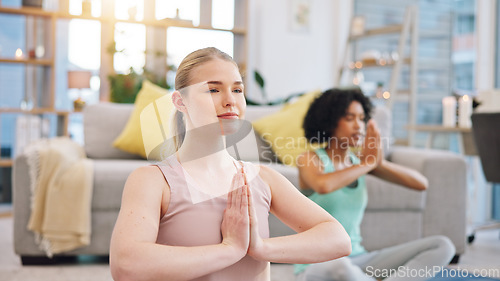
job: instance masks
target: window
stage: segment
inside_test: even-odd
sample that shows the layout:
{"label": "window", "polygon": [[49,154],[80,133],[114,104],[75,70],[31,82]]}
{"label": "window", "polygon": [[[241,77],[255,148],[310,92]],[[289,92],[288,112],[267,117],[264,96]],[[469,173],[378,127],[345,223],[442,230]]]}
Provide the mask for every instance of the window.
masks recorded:
{"label": "window", "polygon": [[133,20],[142,21],[144,18],[144,0],[116,0],[115,5],[115,15],[116,19],[127,20]]}
{"label": "window", "polygon": [[459,94],[470,94],[475,88],[475,76],[474,72],[476,56],[475,49],[475,29],[476,23],[475,19],[476,11],[476,0],[460,0],[454,2],[453,11],[453,34],[452,59],[454,76],[452,82],[452,89]]}
{"label": "window", "polygon": [[218,31],[186,28],[170,27],[167,31],[167,46],[169,63],[178,66],[184,57],[188,54],[200,48],[211,46],[218,48],[233,57],[233,43],[234,39],[233,33],[224,31]]}
{"label": "window", "polygon": [[192,20],[194,26],[198,26],[200,17],[200,0],[156,0],[156,19],[173,18],[177,18],[187,20]]}
{"label": "window", "polygon": [[234,27],[234,0],[213,0],[212,15],[212,25],[214,28],[231,29]]}
{"label": "window", "polygon": [[71,64],[79,68],[90,70],[98,70],[100,67],[101,50],[100,45],[101,40],[100,36],[101,24],[97,21],[73,19],[69,22],[68,43],[68,59]]}
{"label": "window", "polygon": [[[81,15],[82,13],[82,0],[69,0],[69,13],[72,15]],[[102,15],[101,6],[102,0],[92,0],[91,12],[91,16],[98,17]]]}
{"label": "window", "polygon": [[92,72],[91,85],[91,89],[68,89],[66,92],[66,87],[62,87],[64,90],[57,95],[56,106],[58,108],[71,109],[73,100],[80,96],[88,103],[95,103],[99,101],[99,74],[101,55],[101,24],[99,21],[74,19],[69,21],[68,30],[68,64],[66,69],[58,69],[57,72],[59,79],[58,83],[66,83],[66,80],[62,77],[66,77],[66,72],[70,70],[87,70]]}
{"label": "window", "polygon": [[114,55],[114,69],[120,73],[127,73],[131,67],[133,68],[136,73],[142,73],[145,62],[146,38],[146,28],[143,24],[120,23],[115,24],[115,39],[117,52]]}

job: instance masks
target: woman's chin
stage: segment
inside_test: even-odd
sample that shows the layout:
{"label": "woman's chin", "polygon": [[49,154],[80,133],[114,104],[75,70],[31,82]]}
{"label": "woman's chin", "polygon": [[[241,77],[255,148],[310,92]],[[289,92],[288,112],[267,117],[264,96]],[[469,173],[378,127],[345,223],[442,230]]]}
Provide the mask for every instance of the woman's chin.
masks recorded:
{"label": "woman's chin", "polygon": [[226,135],[225,136],[233,134],[239,131],[242,126],[243,122],[243,120],[239,119],[228,119],[220,118],[219,120],[221,127],[221,131],[222,135]]}

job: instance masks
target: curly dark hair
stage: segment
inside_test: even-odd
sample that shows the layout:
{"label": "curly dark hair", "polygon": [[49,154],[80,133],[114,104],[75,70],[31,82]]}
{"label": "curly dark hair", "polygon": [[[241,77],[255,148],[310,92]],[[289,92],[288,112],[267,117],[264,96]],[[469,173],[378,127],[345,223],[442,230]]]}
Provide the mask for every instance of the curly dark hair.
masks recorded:
{"label": "curly dark hair", "polygon": [[371,117],[372,110],[373,106],[369,98],[365,96],[359,88],[343,89],[334,88],[325,91],[311,103],[303,122],[303,128],[305,132],[305,136],[310,143],[322,143],[327,142],[338,125],[339,119],[346,115],[346,112],[352,101],[357,101],[362,105],[365,115],[364,121],[367,122]]}

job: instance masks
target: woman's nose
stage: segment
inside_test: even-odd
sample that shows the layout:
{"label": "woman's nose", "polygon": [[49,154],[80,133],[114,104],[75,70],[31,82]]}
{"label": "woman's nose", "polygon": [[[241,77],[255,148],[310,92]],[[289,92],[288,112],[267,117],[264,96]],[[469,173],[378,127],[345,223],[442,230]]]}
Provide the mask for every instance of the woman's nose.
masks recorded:
{"label": "woman's nose", "polygon": [[363,121],[356,118],[354,122],[354,126],[356,130],[357,129],[361,128],[361,122]]}
{"label": "woman's nose", "polygon": [[234,106],[235,102],[235,97],[233,96],[231,91],[224,91],[223,95],[222,104],[225,107],[230,107]]}

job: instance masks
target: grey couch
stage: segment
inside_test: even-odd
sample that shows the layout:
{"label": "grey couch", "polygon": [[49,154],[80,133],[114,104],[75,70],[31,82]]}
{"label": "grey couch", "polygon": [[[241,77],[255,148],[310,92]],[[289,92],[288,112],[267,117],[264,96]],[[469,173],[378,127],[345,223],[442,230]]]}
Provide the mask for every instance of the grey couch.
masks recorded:
{"label": "grey couch", "polygon": [[[428,191],[422,192],[412,191],[367,175],[369,202],[362,225],[363,244],[369,251],[431,235],[440,234],[448,236],[455,244],[458,255],[464,252],[465,236],[466,167],[463,158],[450,152],[399,147],[387,151],[388,158],[393,162],[417,169],[427,177],[430,185]],[[128,176],[134,169],[151,163],[135,156],[113,148],[111,144],[124,127],[133,109],[133,105],[102,103],[87,106],[84,111],[84,134],[87,157],[94,160],[94,179],[92,209],[91,242],[89,246],[65,253],[65,256],[86,255],[108,255],[110,238],[120,206],[122,190]],[[15,159],[13,170],[14,240],[15,252],[22,257],[23,263],[45,254],[36,247],[34,235],[26,228],[30,213],[30,187],[26,157],[21,155]],[[267,107],[256,107],[248,106],[246,118],[251,121],[279,110],[279,106]],[[276,163],[264,163],[273,167],[289,179],[294,185],[298,187],[298,174],[296,169]],[[270,220],[270,231],[272,236],[291,234],[291,230],[271,215]],[[379,110],[374,114],[386,137],[390,131],[390,116],[384,111]],[[263,140],[257,137],[257,143],[262,147],[258,157],[268,159],[272,152]],[[245,161],[259,161],[246,154],[245,144],[239,147],[240,155]]]}

